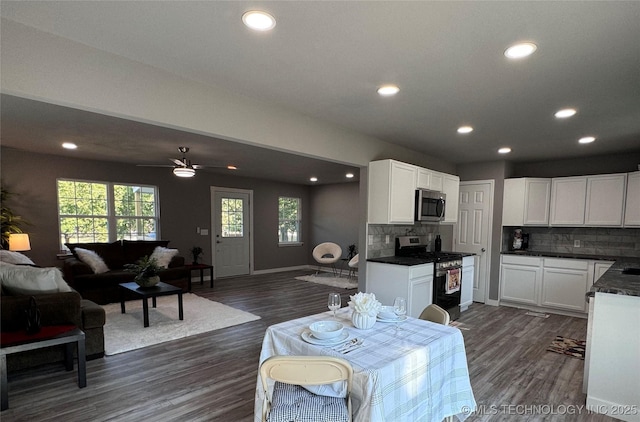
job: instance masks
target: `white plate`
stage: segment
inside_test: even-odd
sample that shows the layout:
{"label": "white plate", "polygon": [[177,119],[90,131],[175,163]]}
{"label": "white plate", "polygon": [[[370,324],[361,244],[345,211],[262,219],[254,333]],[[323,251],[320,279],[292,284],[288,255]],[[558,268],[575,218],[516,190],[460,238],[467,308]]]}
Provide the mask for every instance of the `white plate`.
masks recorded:
{"label": "white plate", "polygon": [[406,315],[395,319],[385,319],[378,317],[377,316],[377,321],[385,323],[398,323],[406,321],[408,317]]}
{"label": "white plate", "polygon": [[349,338],[349,331],[343,330],[342,334],[334,338],[330,339],[318,339],[313,336],[310,331],[304,331],[301,335],[303,340],[307,342],[312,344],[329,346],[338,344],[345,341]]}

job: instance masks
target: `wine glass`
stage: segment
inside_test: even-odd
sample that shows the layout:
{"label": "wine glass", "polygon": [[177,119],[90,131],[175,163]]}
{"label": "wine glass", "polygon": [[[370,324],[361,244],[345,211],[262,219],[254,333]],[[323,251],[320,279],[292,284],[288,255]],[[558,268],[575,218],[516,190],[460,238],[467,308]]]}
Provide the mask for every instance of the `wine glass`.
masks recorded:
{"label": "wine glass", "polygon": [[405,315],[407,311],[406,306],[406,301],[405,299],[401,297],[397,297],[394,301],[394,313],[396,314],[397,318],[396,327],[396,331],[400,331],[401,330],[399,326],[400,319]]}
{"label": "wine glass", "polygon": [[335,319],[336,317],[336,312],[341,306],[341,297],[339,293],[329,293],[328,300],[328,309],[332,311],[333,311],[334,317]]}

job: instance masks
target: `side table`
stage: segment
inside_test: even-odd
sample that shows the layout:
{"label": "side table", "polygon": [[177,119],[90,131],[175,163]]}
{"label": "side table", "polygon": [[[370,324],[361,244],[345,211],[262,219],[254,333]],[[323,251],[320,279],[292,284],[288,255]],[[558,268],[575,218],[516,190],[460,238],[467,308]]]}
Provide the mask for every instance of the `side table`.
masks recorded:
{"label": "side table", "polygon": [[8,397],[7,355],[32,350],[63,344],[65,345],[65,366],[67,371],[73,370],[73,343],[76,343],[78,363],[78,387],[83,388],[87,386],[86,374],[85,332],[74,326],[44,326],[39,333],[29,336],[23,333],[6,332],[2,334],[3,345],[0,349],[1,393],[1,411],[9,408]]}
{"label": "side table", "polygon": [[[189,264],[185,265],[190,271],[199,270],[200,276],[200,282],[203,286],[204,276],[204,270],[210,270],[210,287],[213,288],[214,284],[214,280],[213,271],[214,267],[212,265],[204,264]],[[191,291],[191,281],[189,281],[189,291]]]}

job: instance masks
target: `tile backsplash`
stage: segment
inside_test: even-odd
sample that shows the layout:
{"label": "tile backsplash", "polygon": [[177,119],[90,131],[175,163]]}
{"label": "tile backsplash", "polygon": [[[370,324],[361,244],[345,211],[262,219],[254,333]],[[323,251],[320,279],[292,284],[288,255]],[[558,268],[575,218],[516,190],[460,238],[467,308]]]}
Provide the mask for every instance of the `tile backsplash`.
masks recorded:
{"label": "tile backsplash", "polygon": [[[442,231],[442,226],[436,224],[432,225],[425,224],[405,225],[370,224],[368,227],[368,235],[372,237],[372,244],[367,244],[367,258],[374,258],[392,256],[395,254],[395,240],[396,236],[404,236],[409,235],[426,236],[429,243],[428,248],[433,249],[433,242],[438,234]],[[385,242],[389,236],[389,243]]]}
{"label": "tile backsplash", "polygon": [[[529,234],[529,250],[537,252],[548,252],[569,253],[579,255],[595,255],[640,257],[640,228],[598,228],[526,227],[522,231]],[[513,231],[518,227],[503,227],[502,246],[503,251],[509,250],[509,244]],[[577,240],[580,246],[574,246]]]}

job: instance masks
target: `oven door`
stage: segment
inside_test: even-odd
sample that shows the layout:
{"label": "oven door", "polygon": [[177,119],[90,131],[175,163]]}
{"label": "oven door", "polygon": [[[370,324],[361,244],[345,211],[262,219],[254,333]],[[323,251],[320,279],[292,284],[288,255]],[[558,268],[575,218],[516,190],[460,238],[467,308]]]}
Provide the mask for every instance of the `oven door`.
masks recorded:
{"label": "oven door", "polygon": [[[460,266],[452,266],[447,268],[437,269],[434,276],[433,291],[433,303],[443,308],[450,314],[451,320],[456,320],[460,315],[460,308],[462,269]],[[448,270],[457,270],[457,288],[455,287],[456,281],[450,278]]]}

